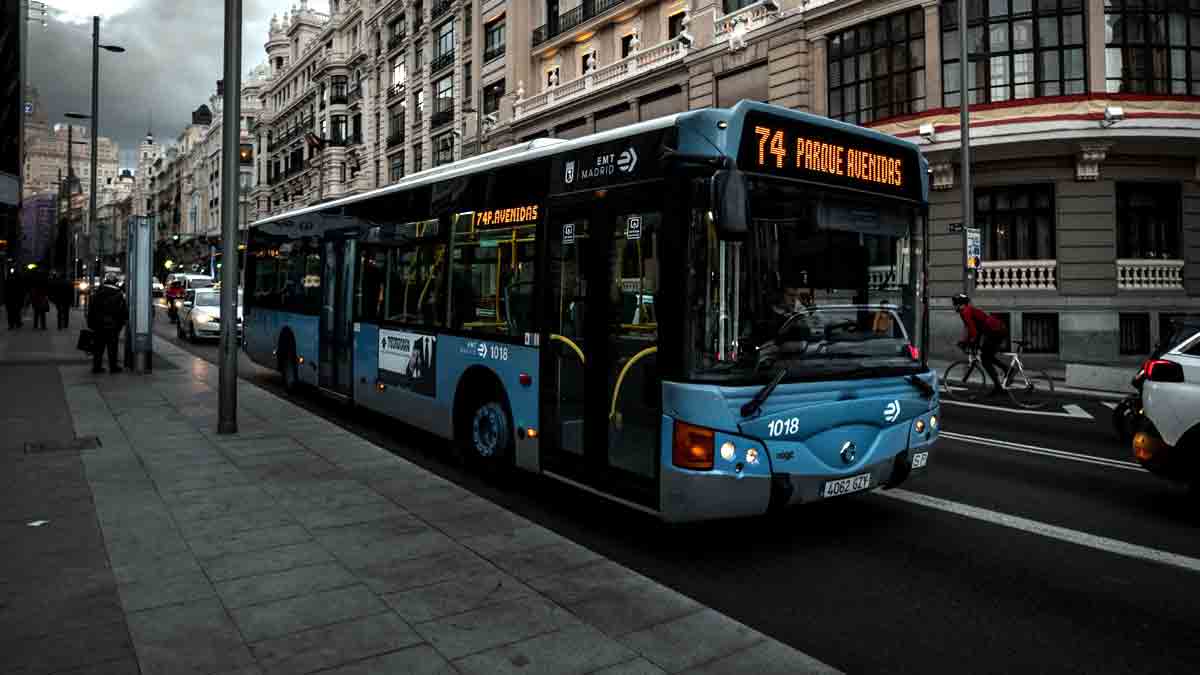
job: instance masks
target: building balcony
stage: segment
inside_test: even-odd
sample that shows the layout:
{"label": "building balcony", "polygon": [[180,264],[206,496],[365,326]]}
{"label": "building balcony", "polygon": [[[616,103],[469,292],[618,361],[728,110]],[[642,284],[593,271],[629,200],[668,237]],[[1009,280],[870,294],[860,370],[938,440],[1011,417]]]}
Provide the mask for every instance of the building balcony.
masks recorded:
{"label": "building balcony", "polygon": [[329,102],[332,105],[346,105],[349,101],[349,95],[348,90],[342,90],[340,91],[336,90],[330,93]]}
{"label": "building balcony", "polygon": [[1183,275],[1184,261],[1177,259],[1116,259],[1117,290],[1130,291],[1183,290]]}
{"label": "building balcony", "polygon": [[431,61],[431,72],[436,72],[453,64],[455,55],[455,50],[450,50],[434,57]]}
{"label": "building balcony", "polygon": [[533,30],[532,35],[532,46],[537,46],[559,35],[567,32],[587,21],[611,10],[622,4],[627,0],[584,0],[581,5],[553,19],[546,24]]}
{"label": "building balcony", "polygon": [[431,8],[431,20],[436,20],[449,11],[454,4],[454,0],[439,0],[434,2]]}
{"label": "building balcony", "polygon": [[345,53],[338,51],[330,50],[322,53],[314,62],[318,68],[331,67],[346,67],[347,62]]}
{"label": "building balcony", "polygon": [[1057,291],[1057,260],[1048,260],[1018,260],[988,261],[978,271],[976,286],[978,290],[1009,292],[1032,291]]}
{"label": "building balcony", "polygon": [[506,52],[506,44],[500,44],[484,51],[484,63],[489,62],[504,56]]}
{"label": "building balcony", "polygon": [[387,148],[390,149],[396,146],[404,143],[405,135],[402,130],[390,134],[387,138]]}
{"label": "building balcony", "polygon": [[389,52],[397,49],[403,45],[406,35],[406,33],[402,31],[389,37],[387,43],[387,48]]}
{"label": "building balcony", "polygon": [[387,91],[387,99],[389,103],[398,97],[402,96],[405,90],[405,83],[401,82],[390,86]]}
{"label": "building balcony", "polygon": [[725,40],[737,41],[744,38],[750,32],[771,24],[780,14],[779,4],[777,0],[770,2],[762,1],[749,5],[729,14],[717,17],[714,23],[713,43]]}
{"label": "building balcony", "polygon": [[678,37],[650,48],[636,52],[625,58],[608,65],[602,66],[583,76],[557,86],[550,87],[539,93],[516,101],[514,105],[514,119],[519,119],[586,96],[597,91],[663,67],[682,62],[689,50]]}
{"label": "building balcony", "polygon": [[431,127],[438,127],[450,123],[453,119],[453,109],[450,108],[445,110],[434,112],[431,118]]}

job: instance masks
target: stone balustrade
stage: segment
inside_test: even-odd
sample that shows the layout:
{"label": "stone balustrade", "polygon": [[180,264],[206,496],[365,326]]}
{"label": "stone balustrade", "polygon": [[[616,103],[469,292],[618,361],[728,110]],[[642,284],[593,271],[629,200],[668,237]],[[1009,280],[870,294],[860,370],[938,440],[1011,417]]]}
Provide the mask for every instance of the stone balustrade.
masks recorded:
{"label": "stone balustrade", "polygon": [[770,3],[760,1],[726,15],[716,17],[714,24],[714,42],[728,39],[729,34],[733,32],[739,22],[745,22],[746,32],[752,31],[770,24],[773,20],[779,16],[778,2]]}
{"label": "stone balustrade", "polygon": [[1183,260],[1171,259],[1116,259],[1117,285],[1119,290],[1183,290]]}
{"label": "stone balustrade", "polygon": [[1006,261],[986,261],[978,272],[976,282],[976,289],[991,291],[1057,291],[1057,260],[1008,260]]}

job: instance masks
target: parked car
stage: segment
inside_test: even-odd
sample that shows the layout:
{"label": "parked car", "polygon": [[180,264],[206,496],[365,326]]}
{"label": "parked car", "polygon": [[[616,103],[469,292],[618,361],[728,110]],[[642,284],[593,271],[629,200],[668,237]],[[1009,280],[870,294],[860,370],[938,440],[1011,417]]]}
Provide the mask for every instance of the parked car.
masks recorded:
{"label": "parked car", "polygon": [[1133,447],[1135,458],[1150,471],[1167,478],[1189,482],[1200,492],[1200,317],[1178,321],[1166,348],[1160,357],[1147,362],[1143,396],[1144,419],[1141,430],[1134,436]]}
{"label": "parked car", "polygon": [[[220,292],[210,288],[189,290],[180,309],[179,321],[177,327],[178,338],[195,342],[200,339],[216,339],[220,337],[221,323]],[[240,291],[237,306],[237,335],[239,344],[242,336],[242,306]]]}

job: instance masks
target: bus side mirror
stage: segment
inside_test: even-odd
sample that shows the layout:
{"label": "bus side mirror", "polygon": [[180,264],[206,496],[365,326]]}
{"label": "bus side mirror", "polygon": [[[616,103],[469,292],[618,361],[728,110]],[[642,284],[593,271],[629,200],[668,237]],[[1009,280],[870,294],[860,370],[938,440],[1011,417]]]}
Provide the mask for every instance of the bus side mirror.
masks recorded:
{"label": "bus side mirror", "polygon": [[751,220],[747,187],[743,174],[735,169],[727,169],[715,172],[711,182],[711,202],[718,237],[722,240],[741,240],[746,238]]}

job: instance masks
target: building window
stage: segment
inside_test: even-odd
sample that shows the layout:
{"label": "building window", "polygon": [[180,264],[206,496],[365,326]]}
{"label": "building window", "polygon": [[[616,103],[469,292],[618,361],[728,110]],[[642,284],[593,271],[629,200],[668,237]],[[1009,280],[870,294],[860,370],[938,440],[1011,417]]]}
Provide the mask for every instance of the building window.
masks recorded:
{"label": "building window", "polygon": [[413,148],[414,158],[414,172],[419,172],[423,170],[423,147],[421,143],[416,143]]}
{"label": "building window", "polygon": [[389,171],[389,181],[393,183],[398,182],[403,177],[404,173],[403,169],[404,161],[403,152],[391,159]]}
{"label": "building window", "polygon": [[1023,313],[1021,317],[1022,321],[1022,339],[1029,343],[1024,352],[1033,353],[1053,354],[1059,352],[1059,335],[1058,314],[1052,313]]}
{"label": "building window", "polygon": [[331,80],[331,89],[330,102],[334,104],[345,104],[348,99],[349,82],[347,76],[334,76]]}
{"label": "building window", "polygon": [[463,68],[463,87],[462,98],[465,104],[470,104],[473,98],[473,83],[472,64],[468,61]]}
{"label": "building window", "polygon": [[681,12],[671,15],[668,19],[668,39],[673,39],[679,36],[683,31],[683,20],[686,12]]}
{"label": "building window", "polygon": [[406,81],[406,68],[402,57],[397,59],[392,63],[391,82],[392,87],[404,84]]}
{"label": "building window", "polygon": [[1107,0],[1105,4],[1106,70],[1106,89],[1113,93],[1146,93],[1188,95],[1200,95],[1200,3],[1193,0],[1190,4],[1182,1]]}
{"label": "building window", "polygon": [[435,151],[433,161],[433,166],[438,166],[450,163],[454,161],[453,134],[444,134],[434,139]]}
{"label": "building window", "polygon": [[483,110],[484,114],[496,113],[499,109],[501,100],[505,94],[505,81],[501,80],[486,87],[483,94]]}
{"label": "building window", "polygon": [[350,139],[352,144],[360,144],[363,142],[362,127],[363,127],[361,114],[355,114],[351,120],[351,134]]}
{"label": "building window", "polygon": [[1049,184],[1025,185],[982,188],[975,189],[975,215],[982,233],[984,261],[1054,259],[1056,255],[1053,185]]}
{"label": "building window", "polygon": [[725,14],[730,14],[735,12],[757,2],[759,0],[723,0],[722,3],[723,9]]}
{"label": "building window", "polygon": [[590,49],[580,55],[580,72],[586,74],[596,69],[598,65],[598,60],[597,55],[594,49]]}
{"label": "building window", "polygon": [[404,111],[402,107],[398,106],[389,111],[389,118],[388,137],[390,143],[403,138],[404,132]]}
{"label": "building window", "polygon": [[557,86],[560,81],[560,66],[554,66],[546,69],[546,87],[551,88]]}
{"label": "building window", "polygon": [[[968,3],[968,47],[972,62],[968,68],[970,104],[1084,93],[1086,86],[1085,62],[1086,30],[1083,12],[1083,0],[991,0]],[[958,8],[955,0],[950,0],[941,6],[943,69],[943,105],[958,106],[960,90]]]}
{"label": "building window", "polygon": [[423,54],[424,44],[422,43],[414,45],[413,55],[414,63],[414,69],[419,71],[423,66]]}
{"label": "building window", "polygon": [[484,48],[484,58],[485,62],[493,60],[504,55],[506,42],[505,39],[505,19],[501,18],[485,25]]}
{"label": "building window", "polygon": [[454,21],[448,21],[437,29],[436,40],[434,45],[433,68],[436,69],[443,67],[453,61],[455,49],[454,34]]}
{"label": "building window", "polygon": [[922,9],[917,9],[877,19],[830,36],[828,52],[829,117],[860,124],[892,116],[919,112],[925,109],[924,17]]}
{"label": "building window", "polygon": [[1182,259],[1181,240],[1181,197],[1179,185],[1166,183],[1117,183],[1117,192],[1118,259]]}
{"label": "building window", "polygon": [[253,164],[254,161],[253,156],[253,146],[250,144],[240,144],[239,149],[239,160],[241,164]]}
{"label": "building window", "polygon": [[473,20],[473,9],[471,3],[465,3],[463,10],[463,35],[464,39],[468,39],[472,36]]}
{"label": "building window", "polygon": [[1119,354],[1124,355],[1147,355],[1150,351],[1150,316],[1146,313],[1119,313],[1119,333],[1120,341]]}
{"label": "building window", "polygon": [[434,82],[434,106],[432,124],[436,126],[450,121],[453,117],[453,107],[454,103],[453,92],[453,76],[448,76]]}
{"label": "building window", "polygon": [[348,137],[348,121],[346,116],[342,115],[334,115],[331,119],[333,133],[332,137],[333,143],[343,143],[347,141]]}
{"label": "building window", "polygon": [[632,52],[634,35],[632,34],[622,36],[620,44],[621,59],[627,58]]}
{"label": "building window", "polygon": [[414,104],[417,114],[414,119],[414,124],[419,124],[424,112],[425,102],[424,90],[418,90],[414,96]]}

